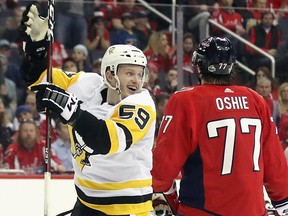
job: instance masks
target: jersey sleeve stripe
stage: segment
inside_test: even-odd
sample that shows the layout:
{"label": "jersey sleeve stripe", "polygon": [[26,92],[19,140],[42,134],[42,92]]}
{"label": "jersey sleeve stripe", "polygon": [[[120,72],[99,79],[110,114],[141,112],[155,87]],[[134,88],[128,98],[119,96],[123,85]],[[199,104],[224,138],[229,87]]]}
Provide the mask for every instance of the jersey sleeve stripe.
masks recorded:
{"label": "jersey sleeve stripe", "polygon": [[108,120],[105,122],[107,127],[107,131],[109,131],[109,135],[111,144],[110,150],[108,154],[112,154],[117,152],[119,148],[119,142],[117,130],[114,123],[111,121]]}

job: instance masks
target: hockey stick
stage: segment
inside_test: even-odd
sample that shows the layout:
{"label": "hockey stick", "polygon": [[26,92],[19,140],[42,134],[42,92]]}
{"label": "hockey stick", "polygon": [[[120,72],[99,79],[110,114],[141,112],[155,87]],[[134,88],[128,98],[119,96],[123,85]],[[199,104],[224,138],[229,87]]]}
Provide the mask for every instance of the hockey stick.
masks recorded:
{"label": "hockey stick", "polygon": [[[45,159],[46,167],[44,175],[44,216],[50,216],[50,192],[51,170],[51,159],[50,155],[51,149],[51,119],[49,115],[49,112],[47,110],[46,115],[46,133],[45,154]],[[49,45],[48,54],[47,75],[47,82],[52,82],[52,66],[53,46],[54,36],[53,32],[54,26],[54,0],[48,0],[48,35]]]}

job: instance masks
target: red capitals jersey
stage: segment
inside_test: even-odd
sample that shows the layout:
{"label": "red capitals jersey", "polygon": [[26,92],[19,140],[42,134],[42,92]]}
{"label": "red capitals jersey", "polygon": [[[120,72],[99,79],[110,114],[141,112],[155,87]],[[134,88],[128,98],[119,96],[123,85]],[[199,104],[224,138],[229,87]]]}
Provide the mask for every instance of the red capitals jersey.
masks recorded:
{"label": "red capitals jersey", "polygon": [[[238,13],[234,11],[228,11],[220,9],[219,13],[213,13],[212,19],[214,20],[223,26],[234,32],[236,32],[236,26],[242,26],[243,20],[242,16]],[[214,26],[212,28],[213,32],[219,36],[223,35],[226,33]]]}
{"label": "red capitals jersey", "polygon": [[[39,170],[37,171],[41,170],[43,171],[45,166],[44,155],[45,143],[44,141],[40,141],[35,147],[30,150],[28,150],[25,148],[20,146],[15,142],[9,145],[5,152],[4,159],[4,163],[8,163],[10,169],[24,169],[31,168],[35,169],[34,171]],[[60,159],[55,155],[56,154],[51,153],[51,166],[52,168],[61,163]]]}
{"label": "red capitals jersey", "polygon": [[167,191],[180,171],[182,171],[182,177],[180,185],[179,198],[181,202],[177,213],[187,216],[220,215],[226,216],[261,215],[267,215],[263,194],[263,186],[264,184],[271,200],[278,203],[288,201],[288,169],[282,148],[277,135],[277,131],[269,110],[263,98],[248,87],[232,86],[203,85],[177,92],[173,94],[168,102],[159,132],[156,146],[153,151],[153,187],[155,192]]}
{"label": "red capitals jersey", "polygon": [[64,45],[56,41],[53,44],[53,54],[52,63],[53,67],[56,67],[61,68],[62,66],[63,60],[67,58],[68,56],[68,55],[64,46]]}

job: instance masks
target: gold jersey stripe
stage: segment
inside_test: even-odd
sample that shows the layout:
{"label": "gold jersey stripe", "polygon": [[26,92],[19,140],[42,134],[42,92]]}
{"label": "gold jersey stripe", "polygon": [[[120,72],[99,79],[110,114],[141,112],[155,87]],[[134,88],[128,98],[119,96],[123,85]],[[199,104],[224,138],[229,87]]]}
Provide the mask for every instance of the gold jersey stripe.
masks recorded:
{"label": "gold jersey stripe", "polygon": [[115,126],[113,122],[114,121],[108,120],[105,121],[105,122],[109,132],[111,146],[110,150],[108,154],[110,154],[117,153],[117,152],[119,148],[119,143],[118,134]]}
{"label": "gold jersey stripe", "polygon": [[111,215],[115,215],[132,214],[136,214],[136,216],[142,216],[147,215],[148,212],[153,210],[152,205],[152,201],[147,201],[142,203],[136,204],[119,204],[107,205],[103,205],[91,204],[86,202],[79,198],[79,199],[82,203],[90,208],[103,212],[106,214]]}
{"label": "gold jersey stripe", "polygon": [[78,177],[77,180],[79,185],[86,188],[96,190],[118,190],[136,188],[140,188],[151,187],[152,183],[152,179],[139,180],[135,180],[123,182],[104,183],[97,183],[93,181],[87,180],[82,179]]}
{"label": "gold jersey stripe", "polygon": [[[65,90],[67,90],[69,86],[70,86],[77,82],[78,78],[80,75],[80,73],[69,72],[65,72],[58,68],[53,68],[53,76],[52,83],[60,87]],[[38,79],[33,85],[36,85],[42,82],[44,78],[47,74],[47,70],[45,70],[40,76]]]}

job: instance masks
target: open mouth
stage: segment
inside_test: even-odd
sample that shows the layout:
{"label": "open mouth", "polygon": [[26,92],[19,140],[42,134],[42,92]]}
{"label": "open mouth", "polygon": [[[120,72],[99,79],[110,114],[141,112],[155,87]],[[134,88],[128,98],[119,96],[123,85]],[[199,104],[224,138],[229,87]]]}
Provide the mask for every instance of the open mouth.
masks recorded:
{"label": "open mouth", "polygon": [[136,93],[138,89],[136,86],[127,86],[128,90],[129,88],[129,93],[132,94]]}
{"label": "open mouth", "polygon": [[137,87],[135,86],[127,86],[128,89],[132,91],[136,91],[137,89]]}

